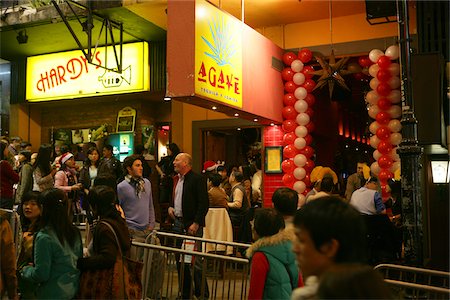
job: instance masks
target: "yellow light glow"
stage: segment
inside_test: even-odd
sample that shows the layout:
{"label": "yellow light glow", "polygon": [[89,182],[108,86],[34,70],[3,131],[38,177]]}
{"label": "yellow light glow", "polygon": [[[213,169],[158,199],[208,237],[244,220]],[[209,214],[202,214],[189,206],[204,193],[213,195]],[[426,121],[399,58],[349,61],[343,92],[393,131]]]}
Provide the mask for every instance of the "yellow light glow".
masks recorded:
{"label": "yellow light glow", "polygon": [[[36,102],[60,99],[67,99],[114,94],[149,91],[149,79],[148,44],[144,42],[123,45],[123,61],[121,74],[88,63],[83,54],[80,50],[29,57],[27,61],[26,92],[26,100],[30,102]],[[106,47],[98,47],[92,63],[104,66],[107,60],[109,69],[116,67],[113,48],[109,45],[106,52]]]}

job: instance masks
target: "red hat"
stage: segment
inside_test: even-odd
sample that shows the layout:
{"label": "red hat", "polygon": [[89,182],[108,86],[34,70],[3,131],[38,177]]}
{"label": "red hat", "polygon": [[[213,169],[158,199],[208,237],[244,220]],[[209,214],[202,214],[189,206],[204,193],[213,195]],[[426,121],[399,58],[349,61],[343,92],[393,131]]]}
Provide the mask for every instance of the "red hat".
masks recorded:
{"label": "red hat", "polygon": [[73,157],[73,154],[69,152],[65,153],[61,156],[60,161],[61,164],[65,164],[66,161]]}
{"label": "red hat", "polygon": [[204,161],[203,167],[203,171],[201,172],[205,173],[207,171],[212,171],[216,168],[217,164],[213,161],[206,161],[205,163]]}

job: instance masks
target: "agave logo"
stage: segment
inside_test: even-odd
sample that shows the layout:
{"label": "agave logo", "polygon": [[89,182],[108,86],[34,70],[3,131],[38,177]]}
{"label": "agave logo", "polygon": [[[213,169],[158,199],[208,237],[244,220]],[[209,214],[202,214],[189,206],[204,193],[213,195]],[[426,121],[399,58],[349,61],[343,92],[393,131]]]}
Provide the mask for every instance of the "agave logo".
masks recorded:
{"label": "agave logo", "polygon": [[204,36],[201,37],[208,47],[210,52],[206,51],[204,53],[211,58],[220,66],[229,65],[233,67],[233,65],[231,62],[232,58],[236,52],[237,48],[233,42],[235,33],[236,31],[234,27],[222,17],[219,17],[215,20],[208,22],[210,32],[212,40],[209,40]]}

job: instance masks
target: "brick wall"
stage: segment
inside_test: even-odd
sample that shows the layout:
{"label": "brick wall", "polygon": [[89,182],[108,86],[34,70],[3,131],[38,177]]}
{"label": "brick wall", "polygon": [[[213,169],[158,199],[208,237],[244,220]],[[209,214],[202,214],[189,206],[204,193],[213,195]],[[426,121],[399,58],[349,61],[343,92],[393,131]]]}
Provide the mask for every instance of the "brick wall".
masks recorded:
{"label": "brick wall", "polygon": [[[274,192],[277,189],[284,186],[282,179],[283,174],[264,174],[264,184],[263,207],[272,207],[272,203],[271,199]],[[281,126],[269,126],[264,128],[263,135],[263,140],[264,146],[283,146],[283,137],[284,133]]]}

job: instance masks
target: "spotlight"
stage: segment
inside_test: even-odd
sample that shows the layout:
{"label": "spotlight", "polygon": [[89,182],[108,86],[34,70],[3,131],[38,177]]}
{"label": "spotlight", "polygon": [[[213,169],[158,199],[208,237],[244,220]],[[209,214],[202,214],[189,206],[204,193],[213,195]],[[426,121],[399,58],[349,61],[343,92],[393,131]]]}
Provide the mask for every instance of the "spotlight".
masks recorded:
{"label": "spotlight", "polygon": [[20,31],[19,30],[17,37],[16,37],[19,44],[26,44],[28,40],[28,34],[27,36],[26,31],[25,29]]}
{"label": "spotlight", "polygon": [[162,99],[167,102],[170,101],[171,101],[171,97],[167,97],[167,96]]}

